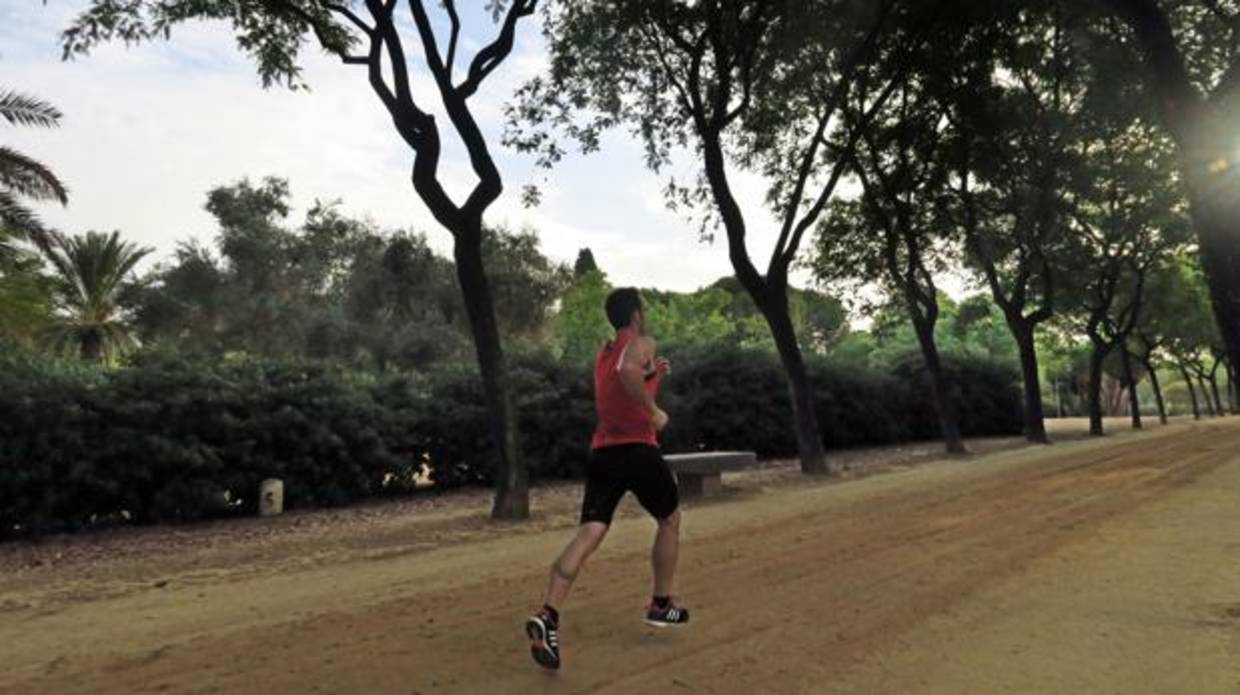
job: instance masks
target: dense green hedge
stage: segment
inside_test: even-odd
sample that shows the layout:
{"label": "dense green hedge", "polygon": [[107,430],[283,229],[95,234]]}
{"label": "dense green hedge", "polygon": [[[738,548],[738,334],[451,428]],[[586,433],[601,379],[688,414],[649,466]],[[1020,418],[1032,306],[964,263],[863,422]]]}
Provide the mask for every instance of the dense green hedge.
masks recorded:
{"label": "dense green hedge", "polygon": [[[294,508],[333,506],[414,489],[415,475],[428,470],[438,490],[493,481],[494,467],[475,368],[462,366],[421,375],[375,377],[320,363],[193,359],[182,356],[147,355],[120,371],[100,372],[68,363],[9,355],[0,360],[0,537],[124,521],[150,523],[254,513],[258,483],[269,476],[284,479],[286,506]],[[665,402],[674,423],[663,439],[667,450],[751,449],[765,456],[792,456],[796,449],[786,385],[773,355],[725,348],[672,354],[676,370],[666,383]],[[868,445],[935,437],[937,427],[914,359],[889,374],[812,363],[822,429],[828,448]],[[526,459],[533,479],[577,477],[585,460],[593,418],[589,364],[566,366],[546,354],[515,354],[512,373]],[[1015,375],[1003,368],[970,362],[951,364],[967,435],[1018,433],[1021,408]]]}
{"label": "dense green hedge", "polygon": [[412,397],[386,408],[371,393],[371,389],[340,372],[321,365],[189,362],[175,359],[152,359],[93,383],[70,379],[24,379],[20,373],[5,372],[0,402],[0,522],[6,531],[16,524],[32,530],[83,526],[114,519],[123,512],[138,524],[255,511],[257,483],[265,477],[282,477],[292,506],[332,506],[381,493],[390,473],[407,482],[418,448],[399,422],[421,403]]}
{"label": "dense green hedge", "polygon": [[[787,384],[775,355],[732,348],[715,348],[672,356],[678,366],[668,383],[667,401],[674,423],[664,440],[665,448],[680,450],[711,449],[751,449],[766,457],[796,455],[796,441]],[[817,397],[815,406],[821,433],[828,450],[938,438],[939,430],[920,356],[910,355],[897,360],[890,373],[833,364],[828,360],[811,361],[807,366]],[[1018,434],[1022,428],[1019,376],[1005,366],[984,361],[946,358],[944,366],[954,387],[955,404],[965,436]]]}
{"label": "dense green hedge", "polygon": [[[532,480],[578,477],[588,453],[589,437],[594,424],[594,410],[589,375],[563,369],[557,361],[545,354],[517,354],[512,359],[510,375],[519,416],[523,451]],[[494,461],[477,368],[462,366],[448,369],[428,377],[425,397],[430,405],[424,406],[419,419],[407,419],[425,449],[426,459],[437,487],[442,489],[471,484],[491,484],[494,480]]]}

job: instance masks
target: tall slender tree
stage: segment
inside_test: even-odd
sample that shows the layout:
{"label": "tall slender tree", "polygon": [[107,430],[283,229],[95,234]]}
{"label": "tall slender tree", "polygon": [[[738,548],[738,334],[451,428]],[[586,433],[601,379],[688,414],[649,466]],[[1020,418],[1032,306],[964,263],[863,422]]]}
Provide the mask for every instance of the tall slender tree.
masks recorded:
{"label": "tall slender tree", "polygon": [[[1169,259],[1168,280],[1155,285],[1160,294],[1153,305],[1159,333],[1163,336],[1163,350],[1176,366],[1189,392],[1194,417],[1199,419],[1202,411],[1198,392],[1199,386],[1193,379],[1205,369],[1200,357],[1203,346],[1218,342],[1217,327],[1211,312],[1209,293],[1199,263],[1182,252]],[[1160,276],[1156,273],[1153,277],[1157,283]]]}
{"label": "tall slender tree", "polygon": [[1136,338],[1140,346],[1130,354],[1138,360],[1148,376],[1152,392],[1154,396],[1160,423],[1164,425],[1168,423],[1168,414],[1161,383],[1158,376],[1158,367],[1160,363],[1157,353],[1161,344],[1148,333],[1138,329]]}
{"label": "tall slender tree", "polygon": [[[845,279],[863,282],[882,278],[879,284],[903,304],[916,334],[945,446],[949,453],[965,453],[953,392],[934,336],[940,312],[935,273],[944,271],[954,242],[943,234],[952,228],[942,211],[943,198],[949,193],[950,159],[944,155],[946,121],[935,94],[927,88],[927,78],[912,69],[903,70],[903,81],[885,107],[876,112],[851,154],[851,169],[863,190],[859,201],[835,201],[819,230],[814,267],[819,278],[827,281]],[[866,114],[852,112],[849,118],[862,119]]]}
{"label": "tall slender tree", "polygon": [[1183,266],[1187,261],[1183,252],[1157,260],[1151,269],[1146,284],[1147,299],[1138,325],[1133,334],[1132,354],[1144,369],[1150,381],[1161,423],[1166,424],[1168,420],[1166,404],[1157,369],[1163,364],[1168,346],[1175,333],[1175,326],[1187,309]]}
{"label": "tall slender tree", "polygon": [[955,196],[956,220],[965,242],[967,264],[981,277],[1002,313],[1017,345],[1023,381],[1025,429],[1027,440],[1040,443],[1048,441],[1044,420],[1036,338],[1038,328],[1054,317],[1063,273],[1062,260],[1072,254],[1066,239],[1066,180],[1079,155],[1075,121],[1082,108],[1087,85],[1080,45],[1070,31],[1077,13],[1074,4],[1053,0],[1031,2],[1030,10],[1000,3],[986,4],[990,16],[973,20],[972,29],[947,46],[948,56],[935,62],[943,72],[941,88],[954,138]]}
{"label": "tall slender tree", "polygon": [[[312,40],[347,65],[361,67],[376,98],[391,117],[395,130],[413,153],[412,186],[434,217],[453,236],[456,267],[480,369],[491,434],[497,450],[496,490],[491,517],[499,519],[523,519],[529,516],[528,473],[520,457],[516,417],[490,284],[483,264],[483,216],[503,191],[503,180],[469,102],[488,78],[492,77],[513,51],[519,22],[535,13],[537,0],[489,0],[486,6],[499,28],[493,40],[476,51],[463,75],[457,73],[458,49],[470,42],[462,40],[462,21],[455,0],[437,1],[447,24],[446,32],[437,33],[425,0],[365,0],[357,2],[334,2],[323,0],[273,0],[261,2],[236,2],[232,0],[94,0],[63,34],[65,57],[83,54],[100,43],[117,39],[132,43],[166,37],[174,26],[192,20],[212,19],[230,21],[241,47],[253,57],[265,87],[279,82],[295,88],[303,85],[299,60],[303,47]],[[454,198],[444,187],[440,169],[444,135],[425,101],[433,95],[419,93],[410,78],[410,54],[419,54],[434,83],[435,94],[455,132],[465,146],[476,182],[464,198]],[[398,19],[397,10],[407,10],[409,21]]]}
{"label": "tall slender tree", "polygon": [[1190,397],[1193,415],[1195,420],[1200,420],[1202,415],[1196,389],[1191,376],[1184,363],[1180,362],[1178,366],[1183,380]]}
{"label": "tall slender tree", "polygon": [[[840,111],[864,73],[860,66],[874,58],[898,2],[743,0],[735,2],[673,0],[633,3],[584,0],[561,4],[547,16],[547,36],[552,58],[549,74],[530,82],[512,116],[511,145],[540,153],[540,162],[550,165],[563,153],[547,126],[562,127],[588,150],[598,148],[601,131],[612,126],[629,126],[644,144],[649,166],[658,172],[686,149],[696,158],[698,177],[686,186],[672,180],[667,189],[672,205],[701,214],[703,236],[709,237],[716,224],[723,228],[734,273],[768,325],[785,372],[794,409],[801,467],[805,473],[827,473],[828,469],[802,349],[789,311],[788,276],[805,238],[834,194],[847,162],[839,148],[830,144],[833,129],[843,127]],[[771,185],[767,199],[779,230],[764,270],[751,257],[749,232],[752,221],[737,198],[733,183],[737,167],[761,174]],[[873,85],[863,112],[870,113],[890,96],[893,85]],[[858,130],[843,140],[855,145]]]}
{"label": "tall slender tree", "polygon": [[1156,133],[1148,123],[1121,113],[1095,113],[1088,118],[1087,165],[1075,171],[1073,223],[1082,243],[1081,259],[1086,262],[1079,275],[1085,283],[1080,321],[1093,346],[1090,361],[1089,401],[1091,435],[1103,435],[1101,392],[1104,359],[1118,348],[1128,388],[1133,392],[1134,426],[1140,422],[1135,396],[1136,383],[1127,354],[1128,341],[1139,326],[1146,295],[1146,282],[1152,267],[1164,256],[1187,242],[1187,222],[1178,181],[1165,175],[1172,152],[1170,143]]}
{"label": "tall slender tree", "polygon": [[1222,352],[1221,348],[1211,348],[1209,355],[1212,361],[1211,366],[1207,373],[1207,378],[1210,385],[1210,391],[1217,414],[1222,415],[1230,411],[1224,407],[1218,383],[1219,369],[1226,361],[1226,357]]}

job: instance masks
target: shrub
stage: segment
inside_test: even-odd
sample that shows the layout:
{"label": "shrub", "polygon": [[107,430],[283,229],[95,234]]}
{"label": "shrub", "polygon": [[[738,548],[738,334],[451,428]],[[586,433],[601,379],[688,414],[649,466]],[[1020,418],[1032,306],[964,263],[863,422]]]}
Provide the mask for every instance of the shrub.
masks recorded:
{"label": "shrub", "polygon": [[671,416],[671,423],[663,438],[663,447],[670,451],[722,450],[752,450],[765,457],[789,455],[796,452],[796,435],[790,426],[792,415],[787,386],[776,357],[765,351],[747,350],[734,346],[716,346],[712,348],[691,348],[668,354],[673,363],[673,374],[664,382],[664,406]]}
{"label": "shrub", "polygon": [[[58,360],[9,352],[0,361],[0,536],[84,528],[123,521],[145,524],[255,513],[259,482],[268,476],[283,479],[288,508],[328,507],[414,490],[416,476],[428,470],[438,490],[494,482],[495,458],[477,371],[473,366],[444,366],[429,374],[374,375],[314,361],[197,357],[173,354],[144,354],[123,369],[108,372]],[[668,451],[747,449],[766,457],[795,456],[796,448],[788,388],[777,358],[767,352],[720,345],[688,347],[670,352],[676,368],[664,387],[663,401],[673,420],[662,441]],[[917,360],[907,358],[886,373],[822,360],[809,363],[822,435],[829,449],[937,437],[937,425]],[[567,366],[544,352],[519,351],[510,356],[510,378],[530,480],[576,477],[586,460],[594,418],[590,365]],[[947,361],[966,435],[1019,433],[1020,399],[1015,376],[1007,367],[969,359]]]}
{"label": "shrub", "polygon": [[216,362],[160,356],[118,371],[98,382],[14,379],[0,396],[0,531],[73,529],[125,518],[141,523],[198,519],[227,514],[255,512],[258,483],[266,477],[283,478],[288,507],[334,506],[401,489],[400,481],[410,481],[420,453],[405,431],[412,398],[397,402],[398,384],[373,386],[358,382],[341,370],[315,363]]}
{"label": "shrub", "polygon": [[870,446],[930,437],[925,424],[924,407],[932,407],[928,400],[921,399],[905,380],[886,373],[853,365],[843,366],[827,360],[812,363],[810,371],[817,397],[815,403],[821,434],[828,449]]}
{"label": "shrub", "polygon": [[[518,415],[523,455],[532,480],[576,477],[580,474],[588,453],[589,438],[594,425],[591,375],[585,370],[567,368],[546,353],[526,352],[513,355],[510,360],[509,378]],[[437,487],[441,489],[470,484],[491,484],[495,477],[493,441],[488,426],[478,370],[473,366],[458,366],[441,370],[430,378],[429,390],[436,407],[428,409],[416,427],[427,443],[428,465]]]}

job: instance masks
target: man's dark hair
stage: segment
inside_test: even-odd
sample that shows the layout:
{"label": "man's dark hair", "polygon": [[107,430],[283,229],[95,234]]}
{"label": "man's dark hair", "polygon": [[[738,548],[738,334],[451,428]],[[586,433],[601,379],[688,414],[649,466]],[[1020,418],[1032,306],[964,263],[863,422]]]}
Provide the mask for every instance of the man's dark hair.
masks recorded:
{"label": "man's dark hair", "polygon": [[639,291],[635,288],[627,287],[614,290],[607,297],[605,303],[605,309],[609,321],[615,330],[619,330],[628,326],[634,311],[641,310],[642,306]]}

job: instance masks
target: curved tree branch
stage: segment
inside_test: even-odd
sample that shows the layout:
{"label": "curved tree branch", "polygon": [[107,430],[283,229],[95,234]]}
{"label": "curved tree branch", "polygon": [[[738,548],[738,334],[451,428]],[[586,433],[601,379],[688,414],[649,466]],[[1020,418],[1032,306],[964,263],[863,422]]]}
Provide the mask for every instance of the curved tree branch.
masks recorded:
{"label": "curved tree branch", "polygon": [[[530,15],[536,10],[537,0],[513,0],[513,4],[509,7],[498,36],[493,42],[480,50],[471,63],[466,80],[456,90],[462,99],[466,99],[473,95],[485,79],[498,67],[512,50],[516,26],[519,19]],[[421,0],[411,0],[411,2],[421,2]]]}
{"label": "curved tree branch", "polygon": [[447,72],[450,80],[455,63],[456,52],[461,28],[461,23],[455,5],[455,0],[443,0],[444,7],[449,16],[451,26],[449,44],[446,59]]}

